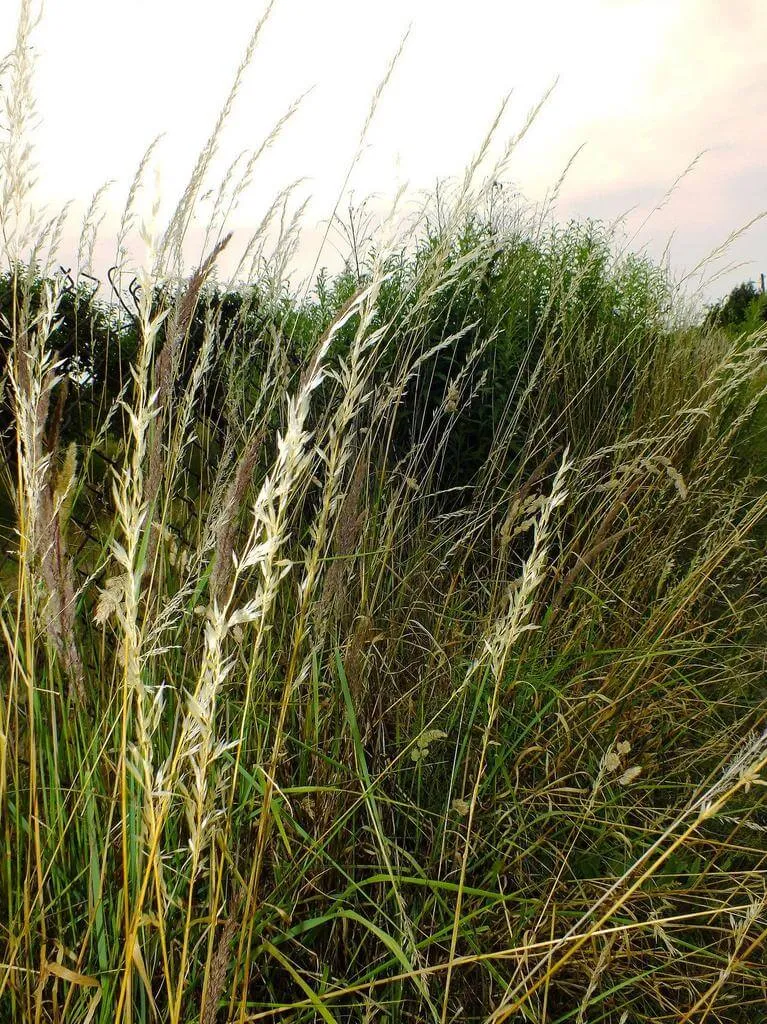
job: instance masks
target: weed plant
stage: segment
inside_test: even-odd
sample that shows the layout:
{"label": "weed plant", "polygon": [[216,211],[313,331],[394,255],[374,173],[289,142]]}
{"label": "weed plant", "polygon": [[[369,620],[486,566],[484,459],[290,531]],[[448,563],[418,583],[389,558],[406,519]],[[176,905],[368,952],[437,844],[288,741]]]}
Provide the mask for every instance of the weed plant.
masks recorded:
{"label": "weed plant", "polygon": [[[136,205],[151,153],[132,185],[116,246],[122,308],[103,311],[55,268],[62,222],[32,208],[30,6],[24,1],[7,75],[0,169],[0,219],[6,264],[3,306],[3,565],[0,583],[0,1021],[69,1024],[304,1022],[737,1022],[764,1018],[767,850],[765,680],[765,326],[740,334],[680,323],[669,279],[646,259],[619,253],[613,232],[592,222],[558,227],[497,195],[513,143],[488,170],[490,134],[462,180],[432,197],[406,223],[393,216],[352,248],[344,273],[320,276],[311,295],[291,291],[284,276],[298,225],[288,217],[270,250],[267,217],[240,259],[241,288],[216,283],[216,261],[230,240],[226,223],[256,165],[223,180],[203,252],[191,270],[181,263],[184,239],[257,31],[223,112],[169,224],[138,223]],[[139,231],[146,255],[129,269],[128,237]],[[65,347],[76,308],[80,343]]]}

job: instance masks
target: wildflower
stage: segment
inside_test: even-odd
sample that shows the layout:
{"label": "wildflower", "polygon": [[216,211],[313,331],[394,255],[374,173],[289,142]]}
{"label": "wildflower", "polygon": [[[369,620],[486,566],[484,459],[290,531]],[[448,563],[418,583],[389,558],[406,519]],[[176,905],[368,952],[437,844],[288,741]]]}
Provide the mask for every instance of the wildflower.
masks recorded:
{"label": "wildflower", "polygon": [[626,786],[632,783],[640,774],[642,770],[641,766],[636,765],[627,769],[618,780],[620,785]]}
{"label": "wildflower", "polygon": [[440,730],[432,729],[434,730],[427,730],[420,734],[416,741],[416,746],[411,753],[412,760],[416,763],[425,760],[429,752],[429,746],[436,740],[447,738],[447,734]]}

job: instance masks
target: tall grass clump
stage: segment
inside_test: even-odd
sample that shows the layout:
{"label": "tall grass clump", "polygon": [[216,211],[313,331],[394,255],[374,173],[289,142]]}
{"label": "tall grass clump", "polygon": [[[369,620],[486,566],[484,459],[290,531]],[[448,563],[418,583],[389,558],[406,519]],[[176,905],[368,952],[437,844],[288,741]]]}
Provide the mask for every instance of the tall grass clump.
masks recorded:
{"label": "tall grass clump", "polygon": [[0,575],[0,1020],[70,1024],[431,1021],[760,1021],[765,1000],[766,861],[765,582],[765,327],[736,333],[683,321],[669,277],[645,257],[621,253],[613,232],[594,222],[557,225],[498,193],[515,140],[490,163],[492,129],[464,177],[426,200],[409,219],[385,218],[366,241],[353,229],[346,269],[299,293],[284,275],[298,235],[290,188],[276,200],[241,255],[238,282],[218,280],[219,257],[238,243],[227,227],[263,146],[226,172],[199,258],[183,265],[188,227],[261,25],[251,41],[224,109],[169,223],[136,214],[152,149],[135,175],[116,243],[115,305],[106,304],[88,281],[54,270],[63,220],[38,214],[32,201],[30,5],[22,2],[17,44],[5,67],[2,179],[2,571]]}

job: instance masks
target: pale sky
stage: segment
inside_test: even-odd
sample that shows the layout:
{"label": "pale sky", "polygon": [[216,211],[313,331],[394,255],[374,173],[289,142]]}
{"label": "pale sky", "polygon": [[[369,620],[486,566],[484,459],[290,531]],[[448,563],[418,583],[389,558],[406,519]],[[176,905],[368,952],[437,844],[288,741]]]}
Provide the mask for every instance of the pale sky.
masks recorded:
{"label": "pale sky", "polygon": [[[319,220],[333,207],[374,91],[409,24],[412,30],[349,185],[358,199],[371,192],[389,196],[402,182],[417,191],[463,171],[507,91],[514,90],[498,142],[518,132],[527,112],[558,75],[558,86],[510,164],[508,180],[533,202],[542,199],[576,149],[585,144],[566,181],[557,209],[558,220],[587,215],[611,220],[633,209],[626,222],[631,235],[700,150],[709,150],[661,211],[654,214],[634,242],[659,257],[670,240],[671,265],[679,277],[767,206],[767,15],[761,0],[387,0],[277,0],[221,144],[220,170],[241,150],[256,147],[291,102],[310,87],[314,88],[265,159],[231,226],[243,241],[278,190],[297,177],[307,178],[303,194],[311,196],[306,247],[317,246]],[[128,186],[148,142],[165,131],[157,156],[162,192],[170,204],[178,197],[221,106],[252,29],[265,7],[264,0],[49,0],[34,40],[39,57],[35,85],[40,125],[35,136],[41,199],[53,208],[74,199],[70,241],[79,234],[78,217],[101,184],[116,179],[106,198],[105,235],[123,207]],[[724,263],[745,262],[706,289],[706,296],[722,295],[735,283],[767,271],[767,219],[756,224],[730,248]],[[0,0],[0,51],[13,47],[17,0]]]}

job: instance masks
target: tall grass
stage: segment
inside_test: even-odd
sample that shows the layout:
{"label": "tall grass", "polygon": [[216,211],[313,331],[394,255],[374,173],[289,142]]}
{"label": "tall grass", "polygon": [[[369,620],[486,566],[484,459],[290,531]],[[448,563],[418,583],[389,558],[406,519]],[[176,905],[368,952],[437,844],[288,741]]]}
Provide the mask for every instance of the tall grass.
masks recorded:
{"label": "tall grass", "polygon": [[[765,580],[765,328],[740,336],[676,322],[674,289],[647,260],[618,254],[611,233],[593,224],[558,227],[497,198],[510,147],[487,171],[489,138],[452,192],[434,195],[410,223],[384,222],[369,247],[357,241],[346,271],[301,297],[281,277],[296,236],[290,219],[267,260],[267,217],[239,264],[262,267],[230,319],[212,286],[240,185],[226,175],[197,267],[182,271],[185,234],[245,64],[170,223],[141,227],[145,255],[123,317],[110,320],[105,336],[123,361],[56,364],[56,331],[67,283],[39,257],[61,228],[33,212],[27,131],[31,116],[30,7],[25,1],[8,73],[0,214],[9,281],[5,344],[3,482],[11,510],[0,590],[0,829],[0,1020],[45,1022],[458,1021],[761,1021],[765,998],[766,866]],[[146,159],[131,189],[116,248],[124,266]]]}

